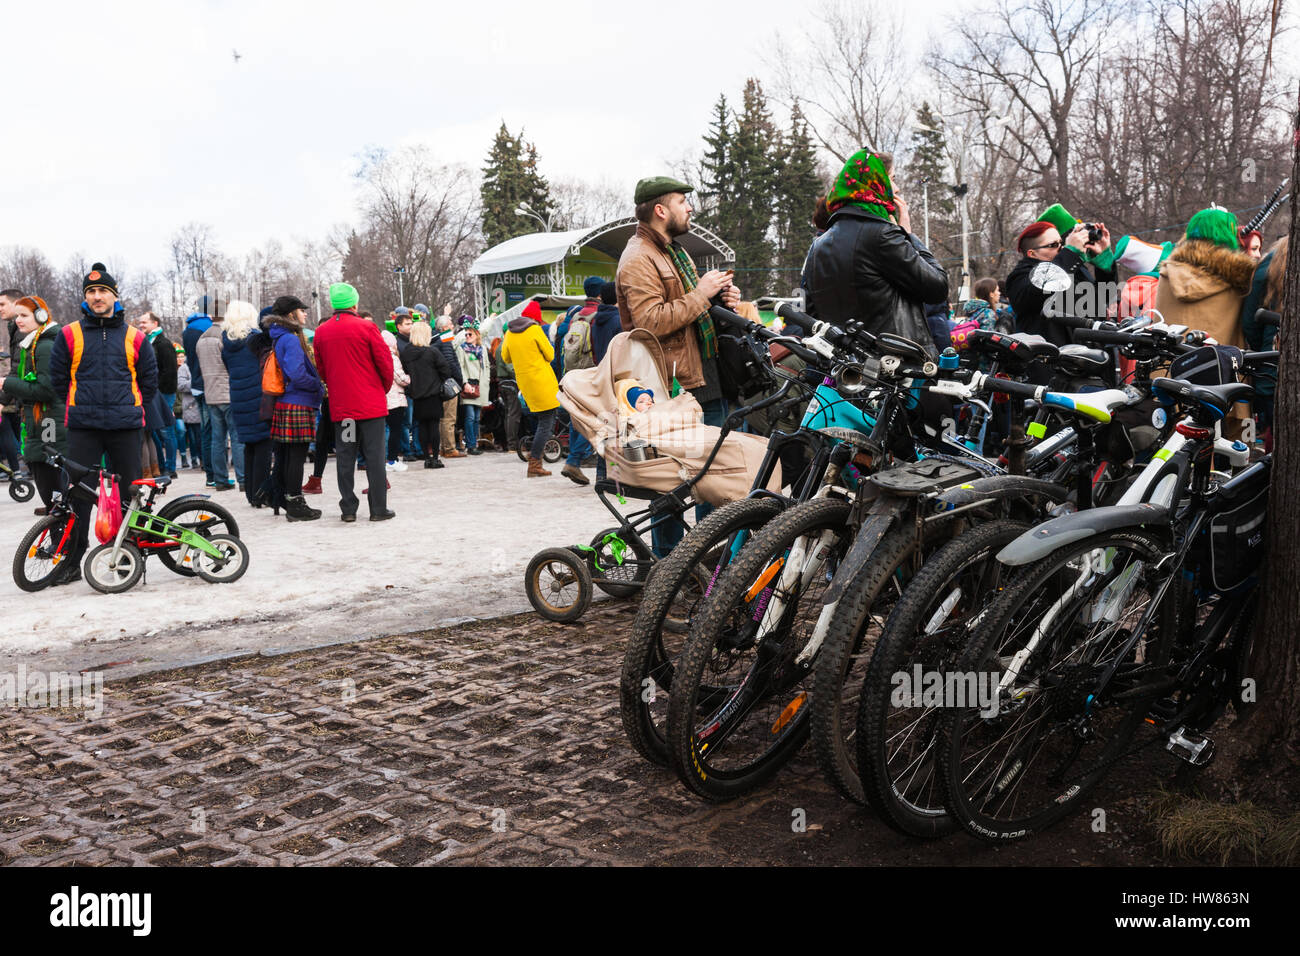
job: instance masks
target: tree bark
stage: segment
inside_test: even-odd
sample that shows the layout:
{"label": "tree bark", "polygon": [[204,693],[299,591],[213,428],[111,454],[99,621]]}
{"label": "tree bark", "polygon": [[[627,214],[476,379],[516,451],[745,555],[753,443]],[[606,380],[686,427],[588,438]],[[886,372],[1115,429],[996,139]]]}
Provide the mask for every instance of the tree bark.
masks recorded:
{"label": "tree bark", "polygon": [[[1257,704],[1233,726],[1231,736],[1224,738],[1211,780],[1238,796],[1272,801],[1294,795],[1294,786],[1300,774],[1300,520],[1300,378],[1296,374],[1300,353],[1300,328],[1292,319],[1300,303],[1300,218],[1297,214],[1297,190],[1293,190],[1291,226],[1281,315],[1279,379],[1275,397],[1274,450],[1268,517],[1269,547],[1267,569],[1258,600],[1257,623],[1248,674],[1256,683]],[[1293,133],[1293,183],[1300,182],[1300,124]]]}

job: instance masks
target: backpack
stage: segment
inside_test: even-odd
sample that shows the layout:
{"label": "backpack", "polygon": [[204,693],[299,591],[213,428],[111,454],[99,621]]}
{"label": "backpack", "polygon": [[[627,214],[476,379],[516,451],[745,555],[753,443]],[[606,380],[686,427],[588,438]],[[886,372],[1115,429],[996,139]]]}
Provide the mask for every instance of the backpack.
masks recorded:
{"label": "backpack", "polygon": [[591,320],[594,316],[594,311],[589,313],[577,312],[571,321],[562,343],[564,364],[565,371],[590,368],[595,365],[591,339]]}

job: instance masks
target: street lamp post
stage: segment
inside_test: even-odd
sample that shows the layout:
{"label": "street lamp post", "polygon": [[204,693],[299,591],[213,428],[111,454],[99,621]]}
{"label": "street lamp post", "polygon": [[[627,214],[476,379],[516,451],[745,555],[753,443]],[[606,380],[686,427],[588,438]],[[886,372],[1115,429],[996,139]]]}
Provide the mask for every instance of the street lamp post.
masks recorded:
{"label": "street lamp post", "polygon": [[516,216],[527,216],[535,219],[542,224],[544,231],[548,233],[552,231],[552,223],[550,218],[544,219],[526,204],[521,202],[515,209]]}
{"label": "street lamp post", "polygon": [[923,189],[923,208],[924,230],[924,241],[927,249],[930,249],[930,239],[928,209],[928,191],[929,177],[924,177],[921,182]]}
{"label": "street lamp post", "polygon": [[394,273],[398,275],[399,291],[399,306],[404,306],[404,290],[403,279],[406,269],[401,266],[393,268]]}

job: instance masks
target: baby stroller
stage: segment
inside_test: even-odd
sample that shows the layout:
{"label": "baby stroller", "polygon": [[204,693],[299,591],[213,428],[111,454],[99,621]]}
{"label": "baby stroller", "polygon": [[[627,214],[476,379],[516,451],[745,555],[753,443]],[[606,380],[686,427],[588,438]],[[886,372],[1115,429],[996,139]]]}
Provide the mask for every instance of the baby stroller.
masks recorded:
{"label": "baby stroller", "polygon": [[[689,391],[670,398],[670,379],[658,340],[645,329],[615,335],[603,360],[596,367],[568,372],[560,384],[559,402],[607,464],[608,476],[595,481],[595,493],[617,523],[597,533],[589,543],[541,550],[530,562],[524,579],[530,602],[541,615],[556,622],[572,622],[581,617],[591,603],[594,585],[614,597],[630,597],[642,589],[656,560],[643,535],[660,523],[682,518],[687,509],[700,502],[717,505],[748,496],[767,452],[767,438],[701,424],[702,410]],[[620,413],[617,383],[632,377],[654,393],[657,402],[647,412]],[[645,508],[625,514],[617,508],[631,498],[649,503]],[[775,464],[766,488],[778,492],[782,483],[780,466]]]}
{"label": "baby stroller", "polygon": [[7,476],[10,496],[13,500],[20,503],[30,501],[35,493],[35,484],[30,478],[22,476],[0,460],[0,471]]}

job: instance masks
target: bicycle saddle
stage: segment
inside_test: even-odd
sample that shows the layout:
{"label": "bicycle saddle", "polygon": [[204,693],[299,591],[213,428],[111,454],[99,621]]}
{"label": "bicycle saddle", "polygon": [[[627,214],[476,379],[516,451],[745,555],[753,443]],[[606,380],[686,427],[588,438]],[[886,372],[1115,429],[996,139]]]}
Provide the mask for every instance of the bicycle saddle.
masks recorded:
{"label": "bicycle saddle", "polygon": [[1060,348],[1056,363],[1066,373],[1083,377],[1107,371],[1112,367],[1112,358],[1103,350],[1076,344],[1068,344]]}
{"label": "bicycle saddle", "polygon": [[1074,393],[1048,392],[1043,396],[1043,404],[1068,409],[1083,417],[1089,418],[1102,423],[1110,422],[1114,410],[1129,405],[1129,397],[1124,391],[1116,389],[1108,389],[1099,391]]}
{"label": "bicycle saddle", "polygon": [[1255,393],[1253,387],[1244,383],[1230,383],[1219,385],[1194,385],[1181,379],[1159,378],[1151,382],[1154,388],[1173,398],[1194,402],[1214,413],[1216,419],[1224,417],[1233,403],[1247,399]]}
{"label": "bicycle saddle", "polygon": [[171,482],[171,478],[167,476],[161,476],[154,478],[145,478],[137,479],[132,482],[132,486],[140,486],[155,487],[159,489],[165,489]]}
{"label": "bicycle saddle", "polygon": [[1040,336],[1024,333],[1009,335],[987,330],[976,330],[969,334],[967,341],[968,347],[981,353],[989,355],[1003,362],[1027,363],[1039,358],[1055,359],[1059,353],[1057,347]]}
{"label": "bicycle saddle", "polygon": [[875,347],[881,354],[892,355],[919,362],[925,362],[928,357],[923,348],[915,342],[909,339],[889,333],[881,333],[875,336]]}

